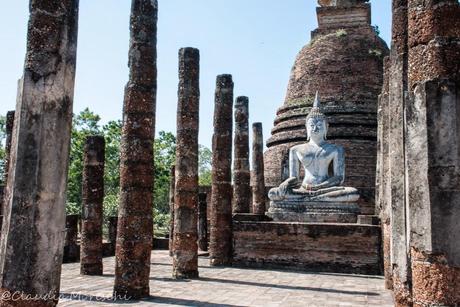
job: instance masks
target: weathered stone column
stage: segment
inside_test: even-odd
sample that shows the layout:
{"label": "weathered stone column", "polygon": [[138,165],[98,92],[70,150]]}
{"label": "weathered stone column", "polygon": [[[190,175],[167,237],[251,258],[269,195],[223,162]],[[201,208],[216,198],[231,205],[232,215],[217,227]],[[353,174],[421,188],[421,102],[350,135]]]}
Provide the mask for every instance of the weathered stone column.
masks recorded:
{"label": "weathered stone column", "polygon": [[78,228],[80,220],[80,215],[66,215],[65,226],[66,226],[65,233],[64,254],[63,259],[65,263],[74,262],[78,261],[79,257],[78,242],[77,243],[78,237]]}
{"label": "weathered stone column", "polygon": [[207,194],[205,193],[199,193],[198,214],[198,245],[199,249],[203,251],[207,251],[208,250],[207,219]]}
{"label": "weathered stone column", "polygon": [[235,107],[235,127],[234,150],[234,165],[233,169],[234,175],[233,179],[234,183],[233,213],[249,213],[251,188],[250,187],[250,176],[249,153],[249,129],[248,125],[249,115],[249,98],[244,96],[242,97],[237,97]]}
{"label": "weathered stone column", "polygon": [[407,29],[407,0],[393,0],[392,46],[390,54],[390,63],[387,74],[389,74],[388,108],[389,112],[389,135],[388,139],[389,145],[389,191],[388,200],[390,209],[391,231],[391,255],[393,288],[396,303],[402,305],[408,305],[411,299],[410,286],[409,253],[407,249],[408,241],[406,207],[406,187],[405,138],[405,121],[404,112],[408,90],[407,86],[408,52],[407,42],[408,38]]}
{"label": "weathered stone column", "polygon": [[426,1],[408,0],[409,38],[409,79],[410,99],[406,109],[408,135],[406,139],[407,154],[408,190],[411,264],[412,276],[412,294],[414,306],[453,306],[460,305],[460,205],[460,151],[459,146],[460,128],[460,6],[457,0]]}
{"label": "weathered stone column", "polygon": [[89,136],[86,140],[84,151],[83,180],[82,187],[82,218],[81,241],[80,254],[81,274],[86,275],[103,275],[103,269],[102,258],[103,254],[102,235],[103,213],[104,187],[105,140],[103,136]]}
{"label": "weathered stone column", "polygon": [[390,136],[389,131],[390,123],[389,100],[389,94],[390,60],[387,56],[384,61],[384,83],[380,97],[379,95],[378,114],[378,147],[376,181],[376,212],[379,216],[381,220],[383,242],[382,242],[385,283],[387,289],[393,289],[391,255],[391,238],[392,234],[391,229],[391,199],[389,159],[389,140]]}
{"label": "weathered stone column", "polygon": [[179,279],[198,277],[197,213],[198,207],[198,149],[199,119],[199,50],[192,48],[184,48],[179,50],[179,84],[178,97],[177,120],[176,163],[174,204],[175,214],[173,261],[173,277]]}
{"label": "weathered stone column", "polygon": [[212,191],[210,224],[210,264],[213,266],[230,265],[232,260],[232,196],[231,173],[233,116],[232,117],[233,105],[233,90],[234,86],[231,75],[218,75],[216,83],[214,119],[214,129],[212,149]]}
{"label": "weathered stone column", "polygon": [[253,130],[252,163],[252,172],[253,178],[252,182],[253,184],[252,188],[253,196],[253,213],[255,214],[264,215],[266,211],[265,205],[266,197],[265,189],[264,168],[263,145],[263,136],[262,123],[253,123]]}
{"label": "weathered stone column", "polygon": [[155,120],[157,77],[156,56],[157,58],[156,43],[158,5],[156,0],[132,0],[130,23],[130,41],[129,62],[130,76],[125,92],[122,138],[121,145],[120,182],[121,196],[118,217],[114,295],[125,295],[133,299],[145,297],[149,295],[150,256],[152,247],[153,235],[153,221],[152,217],[153,197],[153,144]]}
{"label": "weathered stone column", "polygon": [[108,241],[112,244],[113,252],[115,252],[116,239],[117,235],[117,231],[118,217],[116,216],[112,216],[108,218]]}
{"label": "weathered stone column", "polygon": [[169,235],[169,253],[171,257],[173,256],[174,228],[174,204],[175,174],[175,166],[172,166],[170,172],[170,179],[169,196],[170,216],[170,221],[169,226],[170,224]]}
{"label": "weathered stone column", "polygon": [[[31,0],[27,42],[27,50],[22,83],[15,116],[18,128],[14,131],[8,179],[7,196],[0,254],[0,292],[19,292],[27,295],[44,297],[34,302],[34,306],[51,306],[56,304],[58,299],[65,232],[65,200],[69,154],[76,58],[78,19],[78,0],[53,0],[47,1]],[[20,299],[12,303],[17,306],[30,304]],[[1,305],[9,304],[0,293]]]}

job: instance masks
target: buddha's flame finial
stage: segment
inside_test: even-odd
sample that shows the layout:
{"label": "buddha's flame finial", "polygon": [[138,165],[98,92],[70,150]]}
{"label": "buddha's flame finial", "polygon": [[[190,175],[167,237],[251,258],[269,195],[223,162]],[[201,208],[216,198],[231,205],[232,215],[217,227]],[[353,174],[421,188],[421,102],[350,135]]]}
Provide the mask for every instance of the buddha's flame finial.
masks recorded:
{"label": "buddha's flame finial", "polygon": [[306,119],[308,122],[308,119],[313,118],[327,119],[326,118],[326,117],[322,111],[321,109],[320,102],[319,93],[317,90],[314,102],[310,112],[307,117]]}
{"label": "buddha's flame finial", "polygon": [[320,108],[319,92],[317,90],[316,92],[315,98],[313,106],[315,108]]}

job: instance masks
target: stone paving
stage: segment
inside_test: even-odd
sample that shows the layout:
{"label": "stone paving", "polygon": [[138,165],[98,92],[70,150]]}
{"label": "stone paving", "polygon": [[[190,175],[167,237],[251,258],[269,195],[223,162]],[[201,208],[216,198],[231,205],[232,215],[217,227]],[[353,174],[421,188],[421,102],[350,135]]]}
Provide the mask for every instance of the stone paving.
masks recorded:
{"label": "stone paving", "polygon": [[152,256],[150,285],[152,297],[141,301],[131,302],[120,300],[115,301],[111,300],[114,278],[114,257],[104,258],[104,275],[99,277],[79,276],[80,267],[78,263],[64,264],[61,285],[61,297],[59,306],[114,306],[118,305],[139,306],[219,306],[223,307],[254,306],[394,306],[391,293],[384,289],[384,279],[379,276],[371,276],[325,273],[309,273],[274,270],[262,270],[231,268],[214,268],[209,266],[209,258],[200,256],[199,263],[200,280],[175,281],[171,278],[172,272],[171,259],[166,251],[153,251]]}

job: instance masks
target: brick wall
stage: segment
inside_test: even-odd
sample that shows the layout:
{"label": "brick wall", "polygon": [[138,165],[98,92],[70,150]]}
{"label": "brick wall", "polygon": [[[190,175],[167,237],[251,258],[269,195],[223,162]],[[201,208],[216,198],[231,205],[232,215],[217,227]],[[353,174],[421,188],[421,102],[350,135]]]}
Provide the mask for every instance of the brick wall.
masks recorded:
{"label": "brick wall", "polygon": [[310,271],[341,272],[346,273],[371,274],[382,274],[381,244],[381,231],[379,226],[348,224],[315,224],[293,223],[257,222],[248,221],[244,222],[234,221],[234,264],[238,266],[295,268]]}

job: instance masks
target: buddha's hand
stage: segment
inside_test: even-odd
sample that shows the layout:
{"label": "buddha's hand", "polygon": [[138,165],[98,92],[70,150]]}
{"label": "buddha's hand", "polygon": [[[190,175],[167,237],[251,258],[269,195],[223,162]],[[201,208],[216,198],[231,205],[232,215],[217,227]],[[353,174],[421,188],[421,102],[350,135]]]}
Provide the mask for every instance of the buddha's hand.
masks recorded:
{"label": "buddha's hand", "polygon": [[321,185],[306,184],[302,187],[307,191],[316,191],[321,189],[322,188]]}
{"label": "buddha's hand", "polygon": [[293,177],[289,178],[279,185],[279,187],[273,188],[270,190],[268,195],[270,200],[275,201],[280,201],[285,199],[286,195],[293,194],[293,188],[297,187],[298,185],[298,181],[296,177]]}
{"label": "buddha's hand", "polygon": [[282,183],[281,184],[279,187],[280,194],[285,195],[289,193],[292,193],[292,189],[296,188],[298,185],[298,181],[296,177],[290,177]]}

